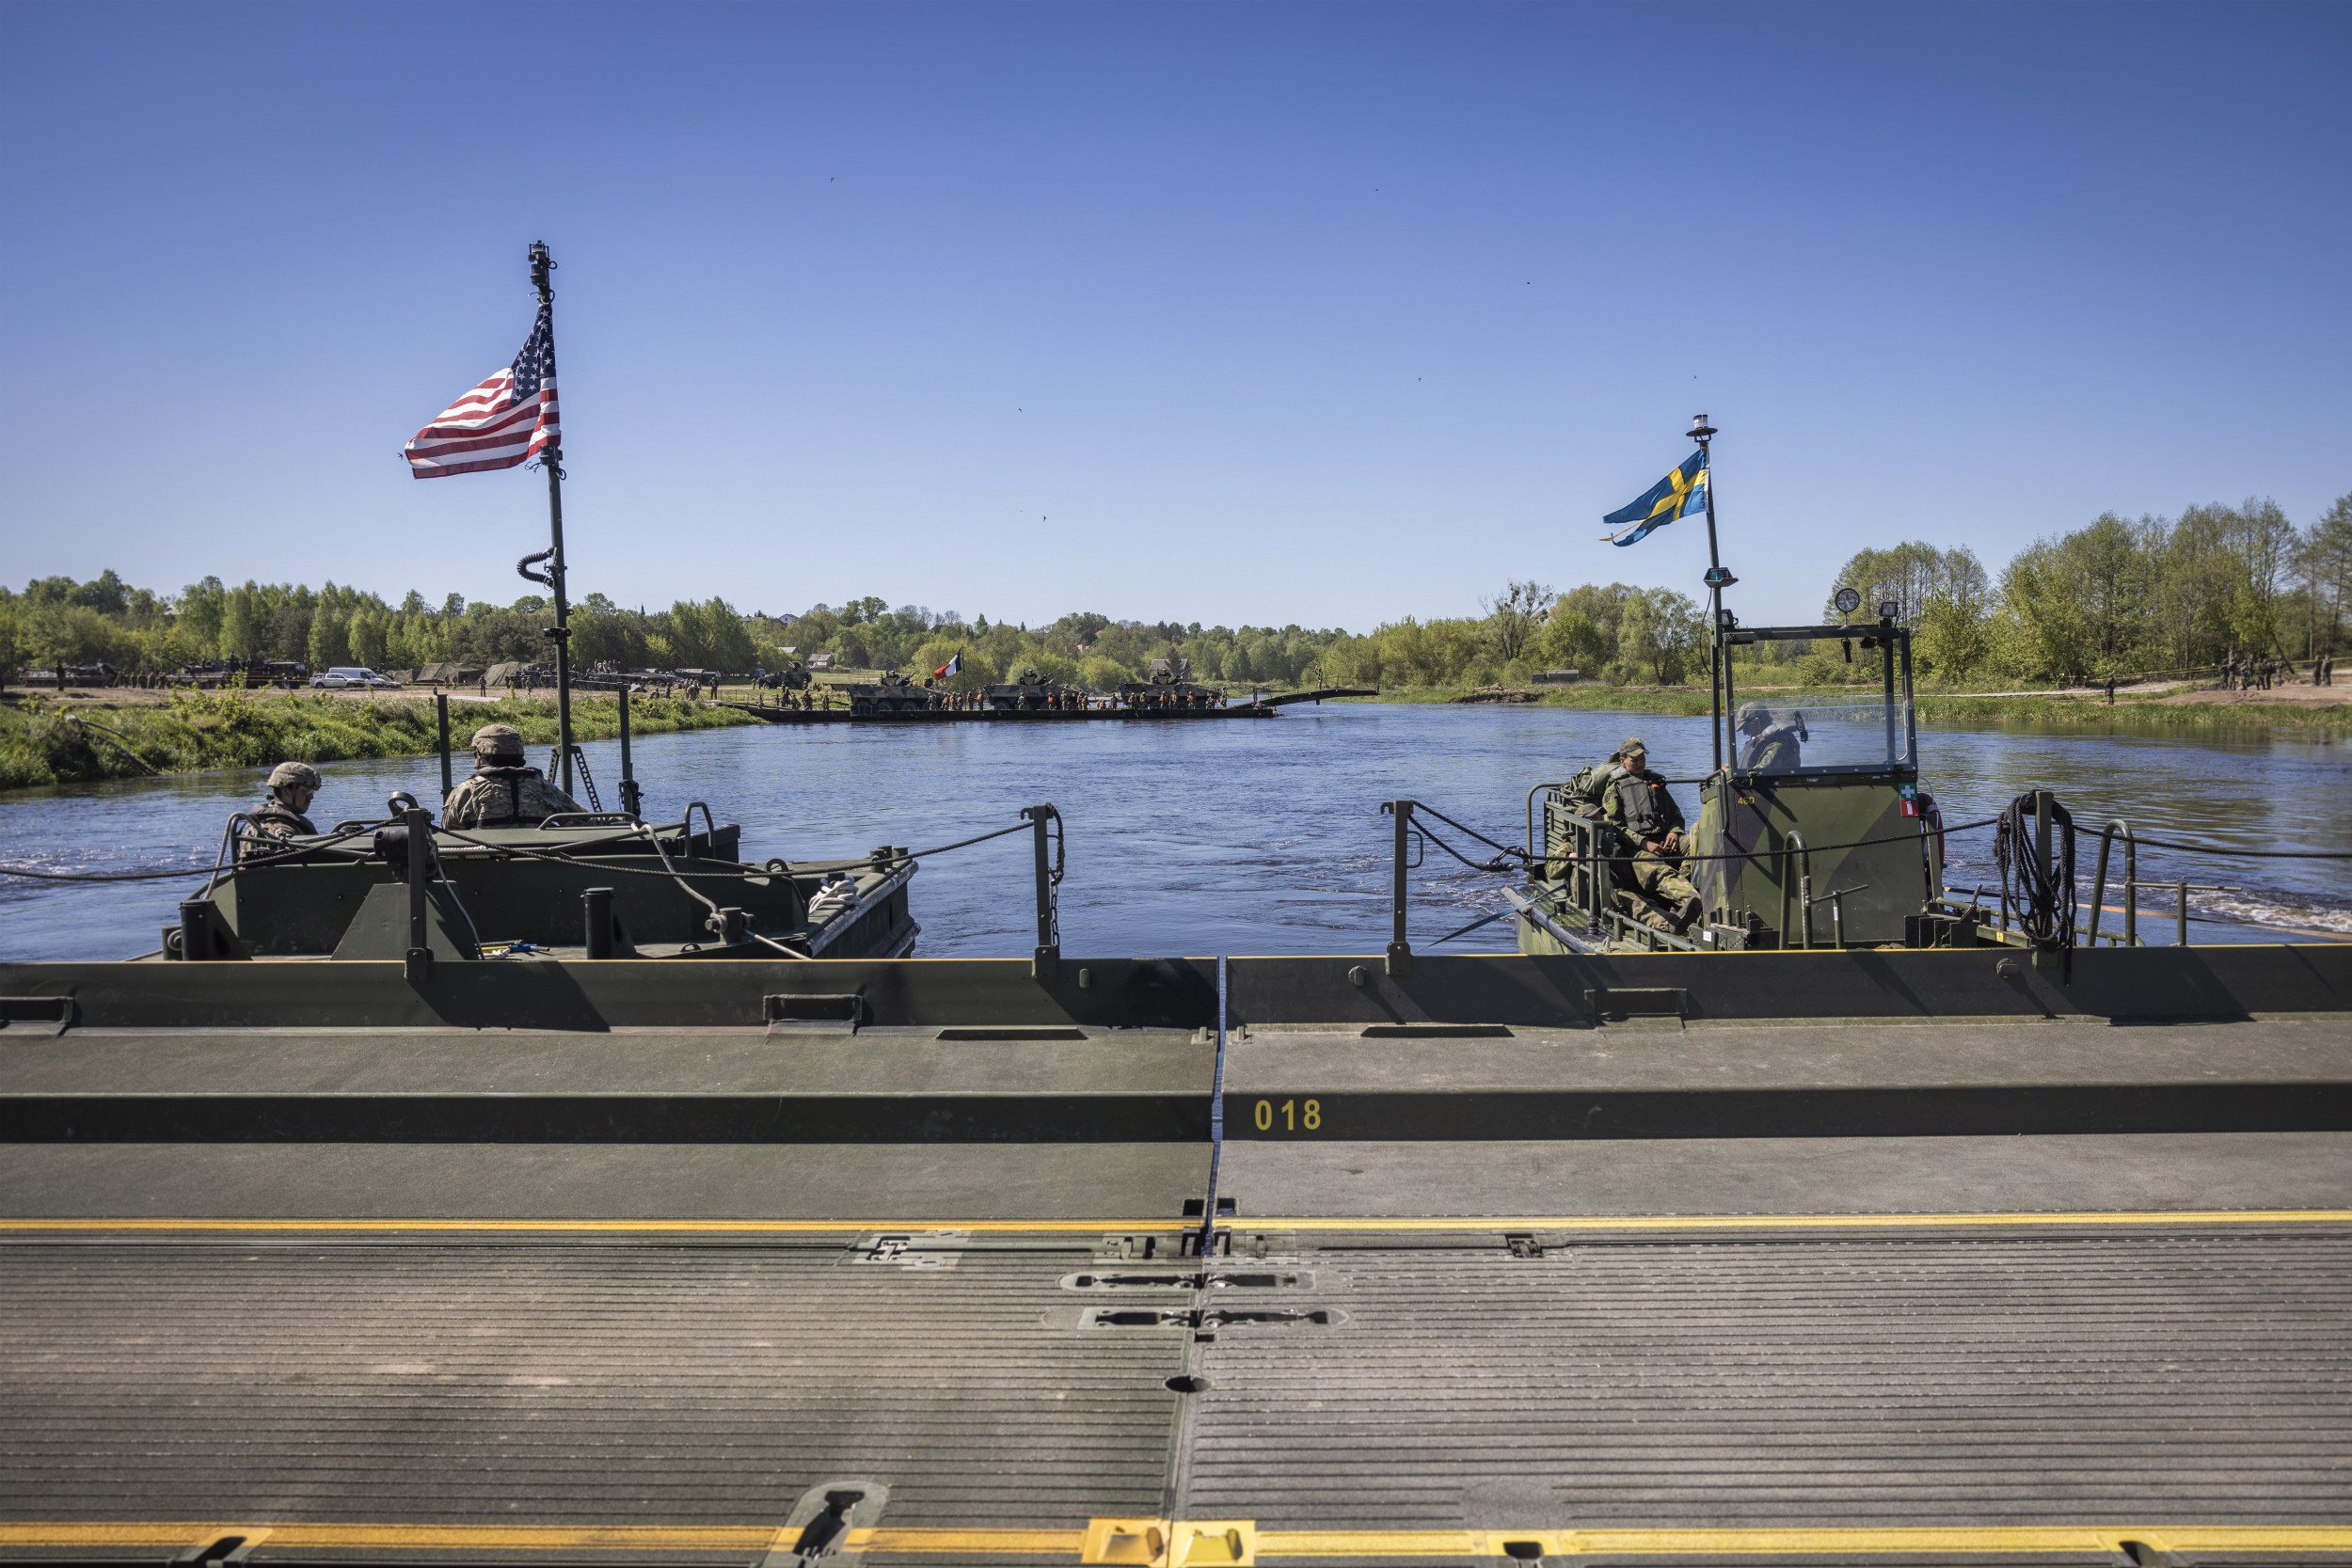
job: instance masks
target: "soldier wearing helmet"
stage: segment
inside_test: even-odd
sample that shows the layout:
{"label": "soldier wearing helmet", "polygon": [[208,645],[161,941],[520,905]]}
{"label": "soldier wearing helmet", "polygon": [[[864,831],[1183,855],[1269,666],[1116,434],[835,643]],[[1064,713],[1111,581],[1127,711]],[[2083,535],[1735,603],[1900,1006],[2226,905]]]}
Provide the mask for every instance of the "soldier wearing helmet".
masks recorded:
{"label": "soldier wearing helmet", "polygon": [[1775,773],[1795,771],[1801,765],[1801,731],[1797,723],[1790,721],[1775,722],[1765,704],[1753,700],[1742,705],[1737,715],[1737,731],[1745,738],[1735,760],[1734,770],[1743,773]]}
{"label": "soldier wearing helmet", "polygon": [[476,771],[450,793],[443,804],[442,824],[445,828],[535,827],[551,814],[580,812],[582,807],[525,762],[523,739],[518,731],[501,723],[478,728],[469,741],[476,759]]}
{"label": "soldier wearing helmet", "polygon": [[277,766],[267,778],[262,803],[246,813],[251,831],[240,847],[240,859],[268,856],[282,852],[295,836],[314,835],[318,831],[306,814],[322,782],[320,774],[307,764],[287,761]]}

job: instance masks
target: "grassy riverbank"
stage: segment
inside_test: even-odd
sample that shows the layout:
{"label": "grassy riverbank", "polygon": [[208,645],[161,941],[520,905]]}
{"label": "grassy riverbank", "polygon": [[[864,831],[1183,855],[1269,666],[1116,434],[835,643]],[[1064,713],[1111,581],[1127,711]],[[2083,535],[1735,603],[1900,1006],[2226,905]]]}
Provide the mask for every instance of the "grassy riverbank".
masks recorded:
{"label": "grassy riverbank", "polygon": [[[1968,695],[1921,691],[1915,695],[1920,722],[1981,722],[2030,729],[2099,731],[2122,730],[2200,734],[2265,733],[2286,729],[2327,737],[2352,735],[2352,702],[2321,705],[2120,696],[2111,707],[2097,694]],[[1709,713],[1711,697],[1706,689],[1609,687],[1597,684],[1549,689],[1527,705],[1694,717]],[[1833,687],[1753,693],[1777,706],[1867,699],[1877,695],[1872,688]],[[1378,697],[1345,701],[1420,704],[1447,704],[1465,693],[1461,688],[1426,688],[1384,692]]]}
{"label": "grassy riverbank", "polygon": [[[164,773],[265,767],[286,759],[311,762],[430,754],[438,749],[435,708],[428,697],[384,697],[368,700],[332,694],[180,691],[166,699],[59,702],[36,698],[0,708],[0,790],[147,774],[112,741],[117,740]],[[512,724],[534,746],[553,744],[557,735],[556,704],[548,698],[452,703],[452,731],[458,747],[480,724]],[[663,733],[760,722],[750,715],[686,701],[637,698],[630,705],[633,734]],[[582,741],[613,738],[619,734],[617,703],[610,697],[580,695],[573,703],[574,737]]]}

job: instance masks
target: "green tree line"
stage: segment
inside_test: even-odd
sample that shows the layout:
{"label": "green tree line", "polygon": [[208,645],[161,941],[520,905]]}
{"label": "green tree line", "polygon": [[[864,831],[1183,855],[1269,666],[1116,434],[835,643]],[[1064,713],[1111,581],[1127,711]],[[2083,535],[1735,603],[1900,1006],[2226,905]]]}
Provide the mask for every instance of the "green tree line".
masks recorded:
{"label": "green tree line", "polygon": [[[961,655],[960,689],[1012,678],[1023,670],[1101,689],[1147,676],[1155,659],[1186,660],[1193,679],[1253,686],[1451,687],[1526,683],[1541,671],[1567,669],[1613,684],[1672,685],[1705,677],[1708,640],[1704,606],[1675,588],[1584,583],[1563,593],[1533,580],[1510,582],[1473,615],[1402,619],[1369,631],[1129,621],[1081,611],[1035,627],[866,596],[785,617],[742,612],[721,597],[632,610],[595,592],[574,608],[574,650],[581,666],[749,672],[828,654],[835,667],[929,673]],[[2232,653],[2302,658],[2340,650],[2352,588],[2352,495],[2300,528],[2269,500],[2188,507],[2176,517],[2102,515],[2083,528],[2034,542],[1994,576],[1969,548],[1909,542],[1860,551],[1822,585],[1824,621],[1836,587],[1854,587],[1870,611],[1891,598],[1914,630],[1917,672],[1929,685],[2086,680],[2208,666]],[[396,603],[355,587],[224,582],[212,577],[170,595],[129,585],[109,569],[86,582],[57,576],[0,593],[0,671],[59,662],[159,672],[226,657],[395,670],[445,661],[480,665],[548,658],[548,602],[530,594],[502,607],[411,591]],[[1868,659],[1849,662],[1839,642],[1743,646],[1740,659],[1776,666],[1780,684],[1831,684],[1878,678]]]}

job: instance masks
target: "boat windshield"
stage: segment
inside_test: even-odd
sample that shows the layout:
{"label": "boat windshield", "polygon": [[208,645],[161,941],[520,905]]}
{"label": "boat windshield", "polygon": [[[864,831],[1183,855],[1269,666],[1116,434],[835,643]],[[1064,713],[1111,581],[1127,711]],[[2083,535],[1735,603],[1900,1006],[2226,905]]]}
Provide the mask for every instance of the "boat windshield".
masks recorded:
{"label": "boat windshield", "polygon": [[1905,699],[1872,696],[1867,699],[1780,705],[1759,701],[1742,704],[1737,717],[1736,751],[1732,765],[1738,772],[1815,774],[1874,771],[1913,767],[1911,705]]}

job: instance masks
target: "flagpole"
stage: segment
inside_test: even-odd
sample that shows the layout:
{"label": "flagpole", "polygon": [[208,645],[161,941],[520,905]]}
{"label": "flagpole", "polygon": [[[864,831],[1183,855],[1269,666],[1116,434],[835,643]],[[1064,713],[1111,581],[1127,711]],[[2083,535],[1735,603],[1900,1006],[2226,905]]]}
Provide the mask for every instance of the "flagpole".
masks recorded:
{"label": "flagpole", "polygon": [[1719,772],[1724,765],[1723,698],[1724,675],[1729,651],[1724,641],[1722,589],[1736,580],[1721,565],[1718,546],[1709,441],[1717,432],[1703,413],[1695,416],[1689,435],[1698,443],[1702,456],[1702,471],[1706,477],[1705,499],[1710,564],[1705,579],[1710,591],[1710,701],[1712,719],[1710,729],[1714,769]]}
{"label": "flagpole", "polygon": [[[541,458],[548,481],[552,551],[548,566],[554,605],[555,626],[545,633],[555,644],[559,734],[558,788],[567,795],[572,794],[573,741],[570,709],[568,608],[563,528],[560,439],[542,450]],[[554,265],[545,243],[533,242],[529,250],[532,284],[549,321],[548,355],[553,359],[552,291],[549,274]],[[1712,526],[1710,487],[1710,540]]]}

